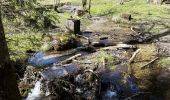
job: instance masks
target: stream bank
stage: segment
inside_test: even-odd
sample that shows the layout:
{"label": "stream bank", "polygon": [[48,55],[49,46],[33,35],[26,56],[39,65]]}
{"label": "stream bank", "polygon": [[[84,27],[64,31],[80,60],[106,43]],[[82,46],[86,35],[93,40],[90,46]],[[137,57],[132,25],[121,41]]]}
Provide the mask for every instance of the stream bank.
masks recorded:
{"label": "stream bank", "polygon": [[[29,62],[30,66],[27,66],[24,76],[22,80],[19,85],[21,93],[28,100],[70,100],[131,100],[160,100],[168,98],[169,88],[168,82],[170,82],[169,77],[170,77],[169,70],[169,44],[162,41],[168,41],[168,39],[162,37],[158,39],[151,39],[154,34],[147,33],[140,35],[132,32],[129,23],[122,25],[118,25],[113,21],[104,17],[95,17],[90,19],[92,22],[92,24],[87,26],[84,25],[85,29],[82,35],[88,37],[93,45],[91,46],[87,45],[80,49],[75,48],[70,50],[75,52],[74,53],[66,54],[64,53],[68,51],[63,51],[60,56],[51,54],[47,52],[40,51],[33,55],[35,56],[30,57]],[[141,50],[135,55],[130,64],[129,65],[129,61],[133,56],[137,49]],[[92,43],[97,43],[101,41],[104,45],[95,45]],[[88,43],[86,43],[80,39],[83,45]],[[27,97],[28,92],[30,92],[29,96]],[[33,88],[31,93],[30,90],[31,88]],[[73,57],[75,57],[72,59],[68,59]],[[107,43],[110,45],[105,45]],[[160,59],[155,59],[158,57]]]}

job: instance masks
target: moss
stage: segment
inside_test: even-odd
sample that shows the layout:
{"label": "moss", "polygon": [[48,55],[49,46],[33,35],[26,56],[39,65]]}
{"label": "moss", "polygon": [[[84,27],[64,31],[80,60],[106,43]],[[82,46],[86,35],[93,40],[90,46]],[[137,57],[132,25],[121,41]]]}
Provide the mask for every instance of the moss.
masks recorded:
{"label": "moss", "polygon": [[105,62],[106,66],[107,67],[111,69],[112,70],[114,70],[116,67],[114,63],[115,63],[115,57],[114,57],[106,52],[105,51],[104,51],[97,52],[100,54],[96,56],[92,59],[93,64],[94,63],[100,63]]}
{"label": "moss", "polygon": [[46,36],[52,38],[52,39],[45,38],[43,39],[43,43],[41,47],[41,50],[47,51],[51,50],[55,49],[54,50],[58,51],[67,50],[73,48],[75,48],[77,46],[78,40],[73,34],[69,33],[64,33],[62,34],[58,34]]}
{"label": "moss", "polygon": [[165,68],[170,68],[170,58],[169,57],[167,58],[162,58],[158,63],[160,67]]}
{"label": "moss", "polygon": [[11,59],[15,61],[15,60],[20,59],[24,59],[28,56],[27,55],[26,51],[29,50],[38,51],[40,47],[41,43],[41,34],[39,33],[18,33],[20,34],[16,34],[10,35],[11,34],[6,34],[6,39],[7,37],[9,51]]}
{"label": "moss", "polygon": [[140,44],[136,46],[141,49],[139,53],[138,53],[136,58],[135,61],[135,62],[140,61],[148,61],[153,59],[156,54],[156,48],[155,44]]}

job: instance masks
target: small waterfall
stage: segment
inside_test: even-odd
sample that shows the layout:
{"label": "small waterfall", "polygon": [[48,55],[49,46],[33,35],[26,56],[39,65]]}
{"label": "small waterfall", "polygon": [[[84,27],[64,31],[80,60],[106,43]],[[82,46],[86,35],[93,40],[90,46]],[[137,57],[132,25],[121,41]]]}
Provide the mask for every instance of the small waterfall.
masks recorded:
{"label": "small waterfall", "polygon": [[27,98],[25,99],[28,100],[39,100],[41,96],[41,80],[37,81],[34,87],[31,91],[31,93],[29,93]]}

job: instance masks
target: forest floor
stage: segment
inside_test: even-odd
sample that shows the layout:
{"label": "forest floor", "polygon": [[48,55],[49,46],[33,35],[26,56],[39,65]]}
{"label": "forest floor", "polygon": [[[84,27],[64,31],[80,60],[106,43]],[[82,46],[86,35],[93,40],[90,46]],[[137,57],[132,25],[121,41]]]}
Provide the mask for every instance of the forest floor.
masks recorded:
{"label": "forest floor", "polygon": [[[112,43],[111,47],[106,45],[106,46],[90,48],[95,50],[94,52],[84,51],[79,51],[73,55],[80,54],[82,55],[76,58],[68,63],[78,66],[83,70],[89,70],[96,74],[101,80],[102,85],[100,85],[93,80],[79,78],[84,75],[85,71],[77,73],[72,73],[74,77],[77,77],[74,81],[67,77],[64,80],[70,84],[72,84],[68,87],[62,84],[56,83],[60,80],[50,82],[56,86],[51,86],[54,90],[49,92],[56,92],[55,96],[59,95],[58,98],[63,99],[63,97],[67,99],[63,93],[66,93],[71,100],[74,98],[78,99],[79,98],[85,99],[92,98],[89,100],[94,100],[96,92],[101,92],[100,99],[105,100],[114,100],[123,100],[134,95],[133,92],[141,94],[139,92],[151,94],[144,100],[161,100],[163,99],[168,100],[170,91],[170,86],[169,88],[170,80],[170,44],[169,46],[170,38],[170,32],[169,27],[170,19],[170,9],[169,5],[151,5],[147,4],[142,0],[139,2],[136,0],[130,0],[126,1],[123,5],[119,5],[114,2],[110,4],[106,2],[112,2],[112,0],[93,0],[92,5],[91,12],[92,16],[90,19],[88,14],[86,14],[82,17],[79,17],[81,22],[81,27],[82,35],[89,38],[92,43],[96,43],[102,41]],[[48,66],[42,70],[30,67],[27,68],[23,81],[26,77],[26,81],[30,81],[30,77],[34,76],[32,80],[31,84],[20,83],[20,90],[26,90],[33,87],[37,80],[37,73],[42,72],[41,75],[48,71],[49,71],[51,66]],[[73,8],[79,8],[80,3],[76,0],[66,1],[67,2],[71,2],[71,5],[66,5],[60,8],[64,11],[68,7],[67,11],[59,14],[60,22],[58,25],[62,33],[65,28],[65,23],[71,14],[74,18]],[[130,14],[133,18],[131,21],[121,18],[122,14]],[[130,29],[133,27],[138,28],[142,28],[142,34],[134,32]],[[75,48],[68,51],[64,51],[56,52],[57,54],[64,55],[71,51],[76,49]],[[63,91],[60,87],[62,93],[59,93],[56,89],[58,89],[57,85],[64,87]],[[54,35],[58,34],[55,29],[48,32]],[[142,99],[139,95],[136,99],[132,97],[132,99],[137,100]],[[113,95],[107,96],[108,89]],[[41,37],[37,36],[38,37],[32,37],[39,41]],[[21,91],[24,97],[26,95],[25,91]],[[79,39],[84,43],[85,45],[87,41]],[[78,93],[72,96],[68,93]],[[140,51],[133,58],[136,51]],[[101,90],[98,90],[98,86],[101,86]],[[128,94],[121,94],[121,92],[126,93]],[[88,85],[84,83],[90,82]],[[112,82],[115,87],[112,87]],[[134,81],[132,83],[129,79]],[[62,67],[57,65],[58,68]],[[36,48],[37,51],[40,48]],[[91,85],[97,85],[95,86],[89,86]],[[115,95],[112,93],[118,93]],[[74,91],[73,87],[76,88]],[[39,45],[41,43],[36,43]],[[134,46],[136,48],[131,48]],[[135,86],[130,86],[135,84]],[[103,84],[105,83],[110,85]],[[85,84],[84,86],[80,85]],[[123,48],[127,46],[127,48]],[[57,56],[57,58],[61,56]],[[133,59],[130,61],[132,57]],[[73,91],[69,91],[73,89]],[[105,99],[110,98],[112,99]]]}

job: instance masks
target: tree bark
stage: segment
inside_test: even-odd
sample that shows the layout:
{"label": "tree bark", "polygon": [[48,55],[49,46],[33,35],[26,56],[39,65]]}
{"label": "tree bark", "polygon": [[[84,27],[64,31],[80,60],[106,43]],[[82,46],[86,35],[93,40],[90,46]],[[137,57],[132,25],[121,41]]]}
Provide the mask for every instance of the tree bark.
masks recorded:
{"label": "tree bark", "polygon": [[17,83],[15,75],[14,66],[13,68],[10,62],[9,54],[6,41],[5,38],[4,30],[1,18],[1,8],[0,10],[0,100],[19,100],[21,99],[19,94],[19,90],[17,86]]}

